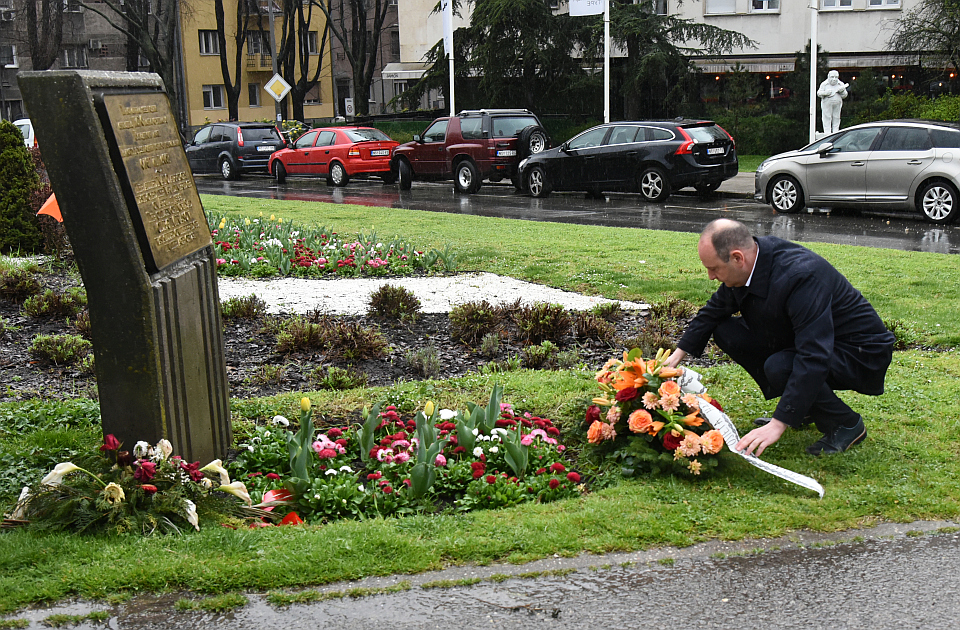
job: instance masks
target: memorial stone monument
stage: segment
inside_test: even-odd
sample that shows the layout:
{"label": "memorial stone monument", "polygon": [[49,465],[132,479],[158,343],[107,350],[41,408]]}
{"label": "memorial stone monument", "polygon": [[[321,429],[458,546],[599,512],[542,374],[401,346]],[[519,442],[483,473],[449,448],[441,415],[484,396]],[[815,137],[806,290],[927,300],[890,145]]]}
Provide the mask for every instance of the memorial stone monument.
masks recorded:
{"label": "memorial stone monument", "polygon": [[103,431],[117,436],[128,450],[140,439],[153,443],[165,437],[188,462],[223,457],[231,443],[229,403],[214,252],[210,233],[161,79],[153,73],[65,71],[21,72],[18,78],[25,103],[30,113],[88,297]]}

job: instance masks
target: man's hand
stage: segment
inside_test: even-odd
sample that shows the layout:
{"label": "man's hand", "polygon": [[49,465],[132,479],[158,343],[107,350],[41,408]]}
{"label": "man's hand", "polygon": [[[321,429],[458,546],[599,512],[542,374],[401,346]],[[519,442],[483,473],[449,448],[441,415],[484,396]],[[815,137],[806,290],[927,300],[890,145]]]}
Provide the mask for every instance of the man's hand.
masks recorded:
{"label": "man's hand", "polygon": [[669,357],[664,363],[665,367],[677,368],[682,360],[687,356],[686,352],[678,348],[671,353]]}
{"label": "man's hand", "polygon": [[754,453],[759,457],[767,447],[777,442],[788,426],[774,417],[767,425],[753,430],[746,435],[737,443],[736,447],[737,451],[743,452],[745,449],[747,456]]}

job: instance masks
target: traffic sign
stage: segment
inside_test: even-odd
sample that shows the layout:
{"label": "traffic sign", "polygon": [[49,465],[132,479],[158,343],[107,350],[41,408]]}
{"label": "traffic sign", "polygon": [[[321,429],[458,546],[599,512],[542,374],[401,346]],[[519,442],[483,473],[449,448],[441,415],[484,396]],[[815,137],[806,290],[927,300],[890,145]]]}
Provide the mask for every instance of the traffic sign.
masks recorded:
{"label": "traffic sign", "polygon": [[264,88],[278,103],[289,93],[292,88],[279,74],[276,74],[265,84]]}

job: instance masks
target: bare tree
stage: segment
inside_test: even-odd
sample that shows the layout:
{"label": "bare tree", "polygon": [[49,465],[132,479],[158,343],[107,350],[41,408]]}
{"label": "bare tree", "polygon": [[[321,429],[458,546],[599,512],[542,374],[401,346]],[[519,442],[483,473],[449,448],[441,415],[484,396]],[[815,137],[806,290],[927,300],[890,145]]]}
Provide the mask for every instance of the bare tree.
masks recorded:
{"label": "bare tree", "polygon": [[20,26],[24,29],[23,38],[30,56],[33,70],[47,70],[56,62],[61,49],[63,37],[63,7],[64,0],[22,0],[17,8],[18,15],[25,16]]}
{"label": "bare tree", "polygon": [[[318,84],[323,63],[324,53],[329,37],[329,19],[324,19],[323,29],[319,28],[321,13],[314,14],[312,3],[305,3],[295,0],[285,2],[283,6],[283,19],[281,27],[281,40],[278,46],[278,71],[291,86],[290,97],[293,109],[293,119],[304,121],[304,101],[307,94]],[[313,57],[317,58],[315,66],[310,66]]]}
{"label": "bare tree", "polygon": [[389,9],[389,0],[310,0],[311,4],[318,7],[324,14],[331,33],[342,44],[345,55],[352,68],[354,92],[357,116],[363,116],[369,114],[368,96],[377,64],[377,52],[380,42],[382,29]]}
{"label": "bare tree", "polygon": [[940,66],[946,71],[948,67],[960,68],[960,0],[919,0],[914,7],[895,22],[894,31],[887,44],[888,49],[901,52],[930,53],[939,57]]}
{"label": "bare tree", "polygon": [[[215,12],[217,24],[217,33],[221,71],[227,100],[229,120],[237,120],[239,116],[239,97],[242,90],[241,80],[242,76],[241,71],[248,35],[252,19],[257,27],[261,44],[264,42],[259,5],[255,4],[256,0],[236,0],[236,29],[233,35],[235,45],[234,74],[235,81],[231,81],[231,73],[227,56],[224,4],[222,0],[215,0]],[[255,6],[251,14],[251,5]]]}

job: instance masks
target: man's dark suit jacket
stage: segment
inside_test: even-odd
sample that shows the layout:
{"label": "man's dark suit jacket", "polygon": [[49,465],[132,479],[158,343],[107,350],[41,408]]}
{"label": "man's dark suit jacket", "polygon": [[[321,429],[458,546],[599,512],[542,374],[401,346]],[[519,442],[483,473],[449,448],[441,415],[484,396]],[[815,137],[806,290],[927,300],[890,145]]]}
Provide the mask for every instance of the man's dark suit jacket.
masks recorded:
{"label": "man's dark suit jacket", "polygon": [[793,370],[773,417],[797,427],[808,412],[818,390],[826,383],[833,389],[851,389],[867,395],[882,395],[886,370],[891,360],[894,338],[871,305],[848,280],[820,256],[801,246],[775,237],[755,238],[759,248],[758,258],[749,287],[729,288],[722,284],[690,324],[677,346],[692,356],[700,356],[717,325],[739,312],[756,339],[755,350],[761,359],[783,350],[796,351]]}

